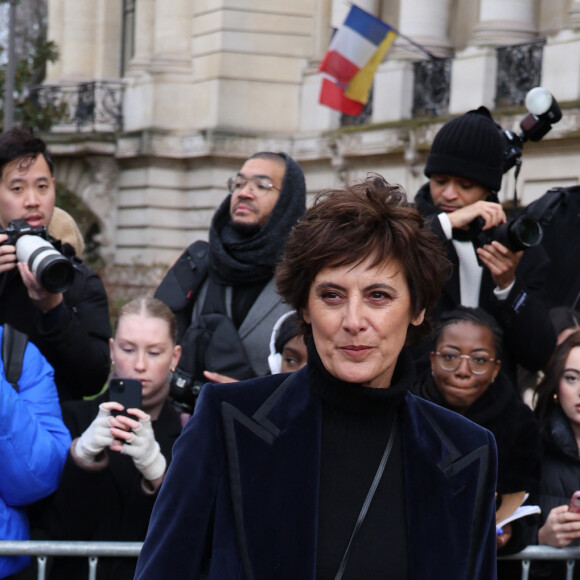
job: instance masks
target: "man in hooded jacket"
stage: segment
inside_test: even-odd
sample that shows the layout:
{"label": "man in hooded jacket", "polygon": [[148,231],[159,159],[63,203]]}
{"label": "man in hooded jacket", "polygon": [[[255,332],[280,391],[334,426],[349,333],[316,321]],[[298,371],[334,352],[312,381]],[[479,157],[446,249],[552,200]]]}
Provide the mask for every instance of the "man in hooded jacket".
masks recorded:
{"label": "man in hooded jacket", "polygon": [[273,283],[274,270],[283,252],[287,237],[292,227],[305,210],[306,189],[303,171],[291,157],[284,153],[259,152],[247,159],[237,174],[228,180],[229,194],[218,208],[212,219],[208,242],[199,241],[189,246],[167,274],[156,291],[155,297],[166,303],[177,317],[178,341],[182,347],[182,357],[172,383],[172,397],[190,411],[200,386],[209,379],[215,382],[244,379],[267,374],[270,334],[275,323],[289,308],[281,302]]}

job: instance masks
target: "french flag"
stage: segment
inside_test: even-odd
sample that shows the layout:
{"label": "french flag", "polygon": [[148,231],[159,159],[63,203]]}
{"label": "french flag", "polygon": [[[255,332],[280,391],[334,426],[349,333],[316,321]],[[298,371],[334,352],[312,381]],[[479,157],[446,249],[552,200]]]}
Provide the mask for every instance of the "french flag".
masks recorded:
{"label": "french flag", "polygon": [[328,50],[319,67],[319,71],[325,74],[319,99],[320,103],[350,115],[359,115],[367,101],[375,72],[395,37],[395,33],[391,26],[353,4],[343,24],[334,35]]}

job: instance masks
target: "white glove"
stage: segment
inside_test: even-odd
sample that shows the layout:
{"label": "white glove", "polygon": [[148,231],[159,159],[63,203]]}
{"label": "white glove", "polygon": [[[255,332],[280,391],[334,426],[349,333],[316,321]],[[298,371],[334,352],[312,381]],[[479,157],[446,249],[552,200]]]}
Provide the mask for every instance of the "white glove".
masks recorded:
{"label": "white glove", "polygon": [[76,441],[75,450],[76,455],[83,461],[89,463],[93,463],[98,455],[113,442],[113,436],[110,431],[111,427],[109,421],[111,415],[109,410],[103,406],[107,404],[101,404],[99,407],[99,412],[97,416],[89,426]]}
{"label": "white glove", "polygon": [[156,441],[149,414],[146,419],[139,419],[140,426],[133,430],[133,438],[123,445],[122,453],[131,456],[135,465],[146,480],[153,481],[163,476],[166,469],[166,460],[161,452],[159,443]]}

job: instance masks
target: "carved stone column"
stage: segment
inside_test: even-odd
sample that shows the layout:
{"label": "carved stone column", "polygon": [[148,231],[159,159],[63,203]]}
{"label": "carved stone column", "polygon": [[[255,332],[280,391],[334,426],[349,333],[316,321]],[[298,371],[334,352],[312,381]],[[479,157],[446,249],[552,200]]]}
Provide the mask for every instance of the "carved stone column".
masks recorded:
{"label": "carved stone column", "polygon": [[492,46],[522,43],[534,39],[536,35],[534,0],[481,0],[479,14],[479,22],[474,31],[474,44],[482,46]]}
{"label": "carved stone column", "polygon": [[[53,41],[60,47],[62,53],[63,42],[62,33],[63,29],[64,9],[64,0],[49,0],[48,7],[48,28],[47,35],[48,39]],[[62,55],[55,63],[47,63],[47,73],[45,81],[48,85],[57,81],[62,76]]]}
{"label": "carved stone column", "polygon": [[154,72],[164,73],[177,72],[190,72],[192,24],[192,2],[188,0],[155,0],[154,15],[154,53],[153,62]]}
{"label": "carved stone column", "polygon": [[95,57],[96,31],[95,5],[94,0],[85,0],[81,2],[77,0],[64,0],[63,13],[63,27],[61,32],[62,46],[60,59],[62,64],[61,69],[61,74],[64,80],[85,80],[93,78]]}
{"label": "carved stone column", "polygon": [[[452,46],[448,36],[450,0],[431,0],[427,3],[423,0],[406,0],[400,3],[400,12],[399,31],[415,41],[424,46],[437,56],[446,57],[452,52]],[[416,60],[421,56],[409,52],[405,53],[397,53],[397,57],[404,57]]]}
{"label": "carved stone column", "polygon": [[135,53],[129,65],[129,74],[145,70],[149,67],[153,53],[154,45],[155,0],[139,0],[135,5]]}
{"label": "carved stone column", "polygon": [[577,30],[575,29],[580,29],[580,0],[575,0],[570,4],[570,8],[568,9],[569,23],[571,28]]}
{"label": "carved stone column", "polygon": [[[333,0],[331,10],[331,24],[332,28],[336,29],[342,25],[351,7],[350,3],[345,2],[342,0]],[[360,8],[374,15],[378,15],[378,0],[357,0],[356,5]]]}

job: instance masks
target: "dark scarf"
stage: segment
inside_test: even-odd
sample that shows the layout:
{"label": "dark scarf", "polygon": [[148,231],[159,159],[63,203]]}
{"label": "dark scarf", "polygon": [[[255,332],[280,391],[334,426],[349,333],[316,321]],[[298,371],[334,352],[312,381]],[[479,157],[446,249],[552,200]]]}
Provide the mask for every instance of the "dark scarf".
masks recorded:
{"label": "dark scarf", "polygon": [[209,230],[209,274],[212,279],[225,285],[249,284],[268,281],[272,278],[275,266],[282,256],[287,238],[293,226],[305,211],[306,191],[304,176],[301,168],[291,157],[282,153],[286,161],[286,170],[279,198],[266,223],[257,233],[249,235],[236,231],[231,225],[230,210],[231,195],[227,196],[215,213]]}
{"label": "dark scarf", "polygon": [[[515,404],[514,401],[518,395],[508,378],[500,372],[495,381],[491,383],[484,393],[465,411],[464,416],[476,423],[489,429],[489,425],[500,416],[508,409]],[[412,389],[415,393],[425,399],[444,407],[454,410],[449,406],[441,393],[435,384],[433,377],[430,372],[426,372],[422,381]]]}
{"label": "dark scarf", "polygon": [[419,190],[414,198],[414,202],[417,209],[422,216],[426,217],[430,216],[435,215],[439,213],[434,203],[430,192],[430,188],[429,183],[425,183]]}

